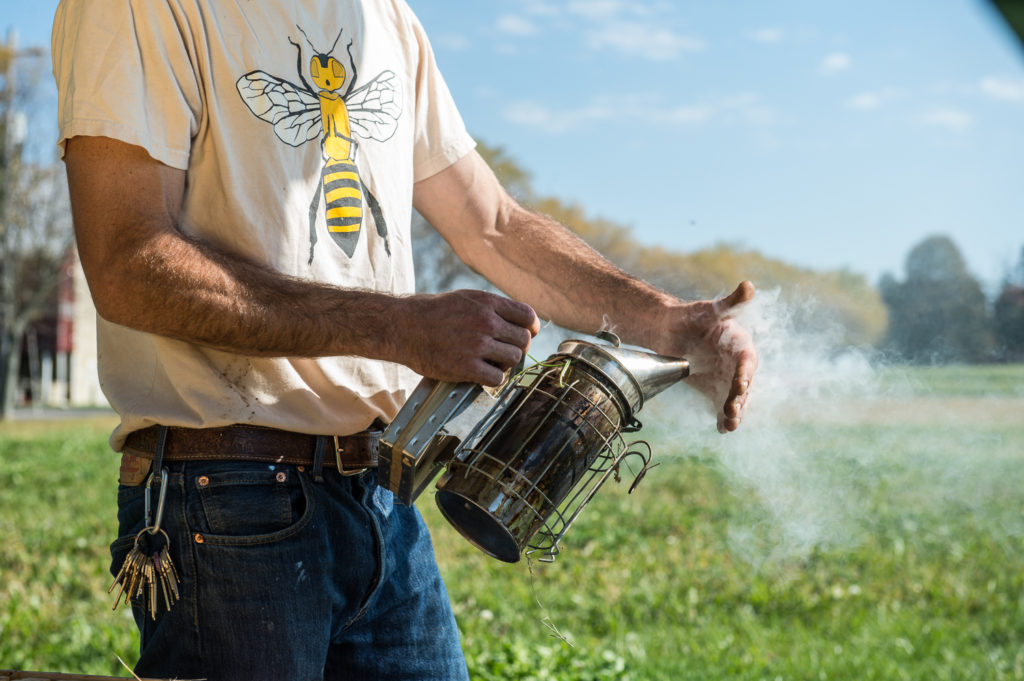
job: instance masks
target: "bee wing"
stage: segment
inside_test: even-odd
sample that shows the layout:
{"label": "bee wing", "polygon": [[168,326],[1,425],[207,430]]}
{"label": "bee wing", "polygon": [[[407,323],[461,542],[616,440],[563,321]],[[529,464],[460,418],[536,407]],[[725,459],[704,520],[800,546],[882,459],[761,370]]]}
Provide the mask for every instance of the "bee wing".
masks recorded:
{"label": "bee wing", "polygon": [[237,89],[243,100],[252,113],[262,120],[272,124],[277,135],[284,142],[292,146],[297,146],[321,136],[323,132],[319,100],[316,95],[287,81],[258,70],[244,75],[236,82]]}
{"label": "bee wing", "polygon": [[373,139],[379,141],[385,141],[393,135],[397,128],[397,121],[402,111],[401,91],[397,86],[397,78],[394,72],[386,70],[365,85],[353,91],[345,101],[351,128],[353,133],[365,139]]}

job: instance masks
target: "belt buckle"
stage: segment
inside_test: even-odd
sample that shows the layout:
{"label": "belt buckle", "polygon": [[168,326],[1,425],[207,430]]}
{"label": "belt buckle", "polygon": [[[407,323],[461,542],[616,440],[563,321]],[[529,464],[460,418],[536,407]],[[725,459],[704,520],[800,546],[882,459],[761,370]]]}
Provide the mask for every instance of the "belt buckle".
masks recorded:
{"label": "belt buckle", "polygon": [[346,469],[341,456],[344,451],[339,442],[339,436],[333,436],[335,456],[337,469],[340,475],[348,477],[349,476],[355,476],[363,473],[368,470],[367,468],[351,469],[352,470]]}

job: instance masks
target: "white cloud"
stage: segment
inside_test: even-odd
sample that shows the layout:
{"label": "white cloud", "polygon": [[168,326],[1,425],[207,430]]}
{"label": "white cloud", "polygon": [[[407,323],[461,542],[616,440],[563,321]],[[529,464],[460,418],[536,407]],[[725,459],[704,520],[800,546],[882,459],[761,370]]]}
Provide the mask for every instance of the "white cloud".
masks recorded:
{"label": "white cloud", "polygon": [[969,129],[973,124],[973,117],[968,113],[961,110],[949,108],[937,108],[920,115],[920,120],[925,124],[944,128],[952,132],[961,133]]}
{"label": "white cloud", "polygon": [[745,124],[759,127],[770,126],[779,121],[779,115],[777,111],[762,103],[759,94],[748,92],[745,92],[723,98],[718,101],[718,108],[728,122],[737,121]]}
{"label": "white cloud", "polygon": [[585,123],[594,121],[625,120],[642,124],[678,126],[697,126],[717,121],[762,126],[773,123],[776,114],[760,103],[760,98],[754,93],[741,93],[733,95],[716,96],[691,104],[664,106],[660,94],[605,97],[596,97],[587,105],[575,108],[555,109],[534,101],[519,101],[506,109],[505,118],[510,122],[556,134],[572,130]]}
{"label": "white cloud", "polygon": [[517,15],[506,14],[500,17],[497,22],[497,27],[500,32],[517,37],[530,37],[536,34],[537,30],[533,23]]}
{"label": "white cloud", "polygon": [[567,20],[558,25],[582,37],[585,47],[594,50],[612,50],[623,55],[655,61],[670,61],[679,58],[683,53],[699,51],[705,48],[705,42],[698,37],[685,34],[673,28],[673,19],[679,10],[670,3],[630,0],[569,0],[559,7],[546,0],[534,0],[534,4],[528,4],[525,11],[529,14],[556,16],[564,14]]}
{"label": "white cloud", "polygon": [[1024,102],[1024,79],[1013,79],[1004,77],[990,76],[986,76],[979,82],[979,87],[982,92],[991,98],[1004,101],[1020,102]]}
{"label": "white cloud", "polygon": [[863,92],[849,99],[846,104],[850,108],[865,110],[871,110],[879,108],[882,104],[882,97],[876,92]]}
{"label": "white cloud", "polygon": [[683,105],[669,109],[659,116],[664,121],[675,124],[693,124],[706,122],[714,115],[715,109],[711,106],[707,104],[698,104],[694,105]]}
{"label": "white cloud", "polygon": [[557,16],[561,13],[559,8],[555,5],[543,0],[536,0],[525,5],[524,10],[527,14],[549,17]]}
{"label": "white cloud", "polygon": [[513,104],[505,110],[505,118],[511,122],[528,127],[538,128],[550,133],[560,133],[570,130],[587,121],[617,119],[621,114],[615,107],[605,103],[595,102],[588,106],[580,108],[557,110],[532,101],[522,101]]}
{"label": "white cloud", "polygon": [[878,90],[861,92],[848,99],[845,103],[848,108],[863,110],[875,110],[894,100],[904,96],[904,92],[896,88],[883,88]]}
{"label": "white cloud", "polygon": [[611,48],[625,55],[639,57],[654,61],[669,61],[679,58],[682,52],[695,52],[704,49],[704,43],[700,39],[676,33],[669,29],[647,24],[617,22],[591,31],[588,36],[588,46],[594,49]]}
{"label": "white cloud", "polygon": [[464,51],[470,48],[471,42],[466,35],[459,33],[450,33],[443,32],[431,35],[431,42],[435,47],[445,49],[452,51]]}
{"label": "white cloud", "polygon": [[574,0],[568,4],[568,11],[574,14],[586,17],[592,20],[605,20],[616,16],[628,8],[628,5],[618,0]]}
{"label": "white cloud", "polygon": [[760,27],[749,32],[750,39],[757,43],[768,44],[777,44],[783,41],[783,30],[775,27]]}
{"label": "white cloud", "polygon": [[852,59],[848,54],[840,52],[833,52],[825,56],[819,65],[818,72],[824,75],[835,75],[850,68],[852,64]]}

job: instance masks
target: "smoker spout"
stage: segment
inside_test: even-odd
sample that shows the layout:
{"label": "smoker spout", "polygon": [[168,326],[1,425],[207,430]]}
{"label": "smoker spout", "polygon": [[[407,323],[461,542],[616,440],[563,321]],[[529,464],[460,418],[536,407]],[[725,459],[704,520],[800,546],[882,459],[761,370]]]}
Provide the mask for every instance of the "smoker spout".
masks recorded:
{"label": "smoker spout", "polygon": [[640,410],[645,402],[689,375],[690,368],[688,360],[614,346],[603,345],[580,340],[568,340],[559,345],[558,353],[574,357],[600,372],[617,386],[634,414]]}

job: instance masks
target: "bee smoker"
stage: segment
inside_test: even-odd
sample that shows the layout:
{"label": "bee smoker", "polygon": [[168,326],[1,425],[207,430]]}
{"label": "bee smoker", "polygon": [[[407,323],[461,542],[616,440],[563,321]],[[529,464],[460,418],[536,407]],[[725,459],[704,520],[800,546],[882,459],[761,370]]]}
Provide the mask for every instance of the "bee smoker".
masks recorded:
{"label": "bee smoker", "polygon": [[379,471],[381,484],[391,489],[402,503],[411,504],[442,469],[446,469],[437,484],[435,500],[445,518],[471,543],[499,561],[517,562],[523,552],[538,553],[540,561],[554,560],[560,539],[608,477],[619,479],[620,463],[633,456],[641,463],[630,491],[635,487],[651,464],[651,450],[645,441],[626,444],[621,434],[639,431],[641,424],[635,417],[645,401],[690,374],[687,360],[621,348],[615,335],[603,334],[606,344],[577,340],[565,340],[550,357],[510,377],[494,399],[477,384],[453,384],[424,379],[383,435]]}

